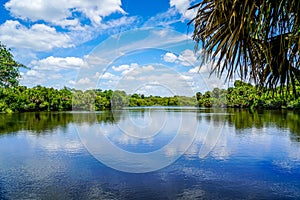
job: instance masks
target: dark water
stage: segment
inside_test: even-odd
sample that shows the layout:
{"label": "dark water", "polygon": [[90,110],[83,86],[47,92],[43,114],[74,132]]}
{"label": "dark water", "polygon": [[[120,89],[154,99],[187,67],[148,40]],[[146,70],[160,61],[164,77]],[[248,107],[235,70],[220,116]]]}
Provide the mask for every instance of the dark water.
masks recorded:
{"label": "dark water", "polygon": [[300,114],[293,111],[268,111],[252,112],[245,110],[211,110],[171,108],[145,108],[143,109],[131,109],[113,112],[85,113],[42,113],[0,114],[0,199],[300,199]]}

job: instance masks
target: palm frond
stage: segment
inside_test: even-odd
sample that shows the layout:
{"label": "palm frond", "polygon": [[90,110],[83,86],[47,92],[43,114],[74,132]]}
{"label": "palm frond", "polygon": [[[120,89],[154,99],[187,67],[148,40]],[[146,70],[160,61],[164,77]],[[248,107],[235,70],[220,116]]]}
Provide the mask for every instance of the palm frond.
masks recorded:
{"label": "palm frond", "polygon": [[198,8],[195,18],[190,21],[189,24],[194,23],[194,27],[193,38],[196,42],[195,49],[197,51],[201,48],[204,50],[202,62],[213,61],[211,73],[216,73],[220,78],[223,73],[227,73],[227,80],[232,79],[238,73],[242,80],[249,79],[254,80],[257,84],[273,88],[277,86],[291,85],[295,88],[295,80],[299,80],[299,66],[300,60],[299,56],[300,44],[300,0],[287,1],[281,0],[276,1],[266,0],[247,0],[243,1],[231,0],[205,0],[194,5],[190,9]]}

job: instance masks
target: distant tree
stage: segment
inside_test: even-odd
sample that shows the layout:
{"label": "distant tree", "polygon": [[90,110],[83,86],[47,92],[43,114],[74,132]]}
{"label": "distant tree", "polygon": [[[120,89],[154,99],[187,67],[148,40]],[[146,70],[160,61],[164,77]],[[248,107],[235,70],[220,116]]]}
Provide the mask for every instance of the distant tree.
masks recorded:
{"label": "distant tree", "polygon": [[197,92],[196,94],[196,98],[198,102],[201,98],[202,96],[202,93],[201,92]]}
{"label": "distant tree", "polygon": [[228,80],[234,78],[234,74],[239,74],[242,80],[251,79],[261,86],[267,86],[271,88],[275,88],[279,85],[287,91],[289,91],[289,87],[284,87],[284,85],[291,85],[295,94],[297,82],[300,78],[300,0],[278,0],[274,1],[268,0],[239,1],[235,0],[204,0],[199,3],[194,5],[190,9],[198,8],[197,13],[189,24],[194,23],[194,27],[193,38],[196,43],[195,50],[200,50],[198,46],[201,44],[203,60],[205,62],[209,60],[213,61],[212,69],[212,73],[216,73],[219,77],[226,72]]}
{"label": "distant tree", "polygon": [[113,92],[111,99],[111,104],[112,108],[118,109],[124,107],[124,106],[128,106],[128,97],[125,91],[124,91],[117,90]]}
{"label": "distant tree", "polygon": [[7,49],[5,45],[3,45],[0,41],[0,87],[4,87],[17,86],[19,82],[18,79],[20,77],[19,68],[21,67],[25,67],[24,65],[19,63],[15,61],[13,56],[10,51],[10,49]]}

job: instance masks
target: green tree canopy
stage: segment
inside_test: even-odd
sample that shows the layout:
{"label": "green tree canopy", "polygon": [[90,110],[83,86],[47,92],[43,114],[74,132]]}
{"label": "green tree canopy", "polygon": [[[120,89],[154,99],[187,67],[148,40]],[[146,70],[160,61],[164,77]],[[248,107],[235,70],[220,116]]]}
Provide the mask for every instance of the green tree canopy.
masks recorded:
{"label": "green tree canopy", "polygon": [[0,87],[6,87],[13,86],[17,86],[19,81],[18,80],[19,76],[20,78],[19,68],[21,67],[25,67],[25,66],[15,61],[13,55],[11,54],[10,49],[7,49],[5,45],[1,44],[1,41],[0,44]]}
{"label": "green tree canopy", "polygon": [[197,8],[197,14],[190,23],[194,23],[194,27],[193,38],[196,43],[196,51],[201,46],[203,50],[202,54],[204,62],[212,59],[212,73],[216,73],[220,77],[223,73],[227,73],[227,80],[233,78],[235,74],[239,74],[242,80],[247,80],[251,79],[261,86],[267,86],[273,88],[277,86],[292,85],[295,93],[295,86],[300,77],[300,59],[299,55],[300,45],[300,0],[251,0],[240,1],[234,0],[203,0],[189,9]]}

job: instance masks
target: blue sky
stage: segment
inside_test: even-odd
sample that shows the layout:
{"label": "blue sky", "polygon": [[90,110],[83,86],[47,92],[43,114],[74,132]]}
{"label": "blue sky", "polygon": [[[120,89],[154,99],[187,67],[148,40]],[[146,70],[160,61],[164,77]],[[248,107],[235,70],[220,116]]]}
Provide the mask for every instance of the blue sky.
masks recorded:
{"label": "blue sky", "polygon": [[95,88],[124,90],[129,93],[144,93],[148,95],[192,95],[198,91],[204,91],[216,87],[223,87],[223,82],[215,78],[208,78],[209,62],[199,70],[200,61],[198,60],[199,54],[193,53],[194,43],[191,39],[192,27],[188,28],[187,23],[195,14],[195,10],[187,11],[187,7],[196,3],[192,0],[96,0],[85,1],[79,0],[74,1],[62,0],[51,1],[47,0],[4,0],[0,9],[1,16],[0,23],[0,41],[8,47],[12,49],[15,59],[29,67],[30,69],[21,71],[22,77],[19,83],[31,87],[38,85],[59,88],[66,86],[71,88],[88,89]]}

